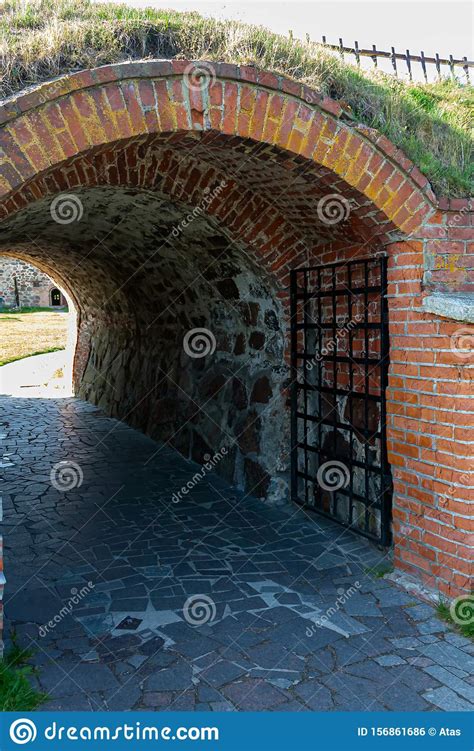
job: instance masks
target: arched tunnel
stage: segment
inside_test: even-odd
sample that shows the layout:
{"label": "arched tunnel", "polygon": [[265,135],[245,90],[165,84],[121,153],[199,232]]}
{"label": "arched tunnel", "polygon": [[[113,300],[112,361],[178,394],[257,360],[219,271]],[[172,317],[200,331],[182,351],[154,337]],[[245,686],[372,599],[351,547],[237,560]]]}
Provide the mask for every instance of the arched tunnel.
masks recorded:
{"label": "arched tunnel", "polygon": [[225,448],[225,455],[216,466],[217,471],[245,492],[274,501],[288,500],[290,426],[287,388],[289,381],[289,265],[314,255],[331,241],[366,248],[372,256],[381,245],[379,238],[391,225],[363,195],[346,187],[344,195],[335,192],[335,216],[320,203],[335,186],[333,173],[300,157],[289,158],[282,149],[238,138],[196,132],[168,137],[158,136],[122,140],[98,149],[88,149],[34,179],[24,193],[23,206],[0,225],[0,251],[33,262],[56,279],[74,300],[78,314],[78,336],[73,368],[76,394],[161,441],[168,442],[189,458],[201,462]]}
{"label": "arched tunnel", "polygon": [[[19,213],[1,234],[4,247],[52,274],[73,298],[78,312],[79,330],[75,378],[77,395],[98,405],[107,413],[141,429],[158,440],[170,443],[186,456],[201,463],[224,447],[226,456],[219,464],[219,471],[232,482],[259,496],[283,493],[274,477],[288,436],[283,387],[288,375],[284,357],[285,323],[275,281],[259,267],[242,242],[234,242],[215,219],[209,218],[203,209],[172,201],[159,194],[119,186],[81,189],[69,195],[60,194],[56,207],[64,216],[55,222],[54,197],[41,200]],[[68,210],[82,215],[68,222]]]}

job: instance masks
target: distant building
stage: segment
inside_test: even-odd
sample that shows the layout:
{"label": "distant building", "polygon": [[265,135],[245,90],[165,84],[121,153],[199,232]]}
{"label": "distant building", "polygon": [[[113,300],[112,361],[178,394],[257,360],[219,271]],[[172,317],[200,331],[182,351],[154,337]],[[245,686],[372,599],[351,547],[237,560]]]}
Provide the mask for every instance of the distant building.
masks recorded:
{"label": "distant building", "polygon": [[32,307],[67,308],[67,300],[51,278],[37,268],[23,261],[5,256],[0,256],[0,309],[6,309]]}

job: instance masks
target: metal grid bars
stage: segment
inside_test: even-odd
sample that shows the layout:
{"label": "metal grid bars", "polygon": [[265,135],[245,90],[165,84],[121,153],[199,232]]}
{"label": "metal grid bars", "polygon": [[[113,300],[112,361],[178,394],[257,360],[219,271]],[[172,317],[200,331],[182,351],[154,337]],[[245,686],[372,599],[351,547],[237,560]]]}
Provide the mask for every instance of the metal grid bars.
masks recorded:
{"label": "metal grid bars", "polygon": [[292,375],[291,398],[291,480],[293,500],[352,529],[384,546],[390,544],[391,494],[391,479],[386,450],[386,407],[385,402],[389,357],[388,343],[387,258],[381,257],[296,269],[291,272],[291,361]]}

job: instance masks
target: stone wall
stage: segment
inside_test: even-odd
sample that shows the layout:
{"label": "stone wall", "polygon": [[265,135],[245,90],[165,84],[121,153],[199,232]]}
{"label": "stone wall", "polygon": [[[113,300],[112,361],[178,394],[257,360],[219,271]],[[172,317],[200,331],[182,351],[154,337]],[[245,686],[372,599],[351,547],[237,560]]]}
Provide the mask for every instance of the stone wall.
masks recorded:
{"label": "stone wall", "polygon": [[[237,247],[231,246],[225,236],[214,231],[205,219],[194,219],[188,230],[173,240],[171,249],[161,249],[159,261],[150,262],[140,241],[147,219],[140,215],[135,200],[136,227],[127,249],[147,272],[144,278],[134,280],[127,289],[128,306],[133,308],[125,325],[122,318],[118,329],[96,320],[89,342],[90,350],[78,394],[97,404],[109,414],[122,418],[159,441],[173,444],[183,455],[201,464],[225,446],[226,454],[216,467],[216,471],[247,492],[274,501],[288,499],[287,460],[283,458],[288,442],[288,423],[283,392],[287,371],[284,359],[285,320],[273,286]],[[158,245],[160,230],[150,228]],[[214,260],[223,254],[226,260],[216,264]],[[169,236],[169,230],[161,226],[163,237]],[[166,219],[162,207],[161,223]]]}
{"label": "stone wall", "polygon": [[[78,395],[100,406],[106,413],[126,421],[160,441],[171,443],[185,456],[199,462],[226,447],[226,454],[215,470],[247,492],[277,503],[288,498],[288,464],[289,420],[285,405],[285,387],[288,376],[285,360],[286,319],[274,280],[256,264],[242,245],[231,241],[202,211],[193,213],[151,194],[112,188],[80,191],[77,195],[87,220],[79,233],[75,222],[61,228],[61,240],[68,252],[58,245],[55,222],[43,223],[49,212],[49,203],[39,200],[12,229],[12,236],[22,234],[24,220],[37,239],[36,251],[44,264],[55,267],[60,256],[66,277],[72,279],[80,316],[76,359],[76,385]],[[200,344],[209,350],[202,358]]]}
{"label": "stone wall", "polygon": [[[47,275],[34,266],[21,260],[0,255],[0,308],[33,307],[51,307],[51,290],[56,288],[54,281]],[[64,296],[61,292],[61,306],[66,306],[67,302]]]}

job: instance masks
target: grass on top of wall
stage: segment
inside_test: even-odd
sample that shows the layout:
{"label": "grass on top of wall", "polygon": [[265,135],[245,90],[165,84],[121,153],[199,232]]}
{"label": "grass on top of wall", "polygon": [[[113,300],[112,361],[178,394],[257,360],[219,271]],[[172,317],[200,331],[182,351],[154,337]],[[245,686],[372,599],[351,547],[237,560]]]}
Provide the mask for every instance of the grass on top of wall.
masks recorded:
{"label": "grass on top of wall", "polygon": [[203,18],[199,14],[153,9],[137,9],[110,3],[92,3],[86,0],[6,0],[0,8],[0,95],[6,97],[28,86],[74,71],[127,60],[151,58],[188,58],[251,64],[286,75],[303,82],[344,103],[352,112],[356,120],[380,131],[401,148],[429,179],[438,195],[465,196],[471,192],[474,174],[472,159],[473,88],[446,79],[432,84],[409,83],[384,73],[359,70],[355,65],[345,63],[318,44],[275,34],[264,28],[235,22]]}

